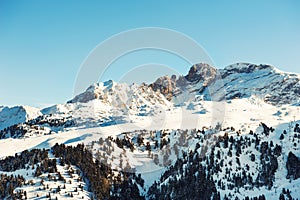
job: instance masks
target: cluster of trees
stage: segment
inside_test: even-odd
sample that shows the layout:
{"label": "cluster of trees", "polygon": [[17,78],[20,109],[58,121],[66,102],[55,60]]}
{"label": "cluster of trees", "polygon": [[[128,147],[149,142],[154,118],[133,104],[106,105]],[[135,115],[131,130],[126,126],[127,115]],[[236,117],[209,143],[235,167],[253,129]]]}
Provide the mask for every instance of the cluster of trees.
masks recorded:
{"label": "cluster of trees", "polygon": [[[127,132],[117,136],[116,139],[109,137],[110,140],[115,143],[120,148],[124,149],[126,148],[131,150],[132,152],[137,149],[140,151],[148,151],[148,156],[153,159],[155,164],[164,166],[168,166],[171,162],[169,158],[173,151],[177,157],[180,155],[179,149],[180,147],[187,148],[189,140],[195,138],[197,134],[197,129],[189,130],[178,130],[174,131],[166,130],[161,130],[151,131],[143,130],[127,133]],[[201,140],[207,139],[207,135],[200,134],[202,135],[197,136],[197,139],[203,139]],[[170,142],[170,138],[176,138],[177,140],[172,146]],[[201,133],[205,133],[203,130]]]}
{"label": "cluster of trees", "polygon": [[8,196],[10,200],[11,199],[21,199],[24,194],[26,197],[26,192],[25,194],[22,192],[21,191],[17,193],[14,192],[15,188],[20,187],[25,183],[25,181],[24,177],[19,175],[17,176],[9,175],[11,176],[9,176],[5,174],[0,174],[0,198],[2,199],[6,199]]}
{"label": "cluster of trees", "polygon": [[[152,151],[156,150],[161,153],[164,163],[168,163],[169,167],[160,178],[148,189],[147,198],[152,199],[221,199],[220,190],[230,190],[233,195],[225,195],[223,199],[234,199],[235,193],[239,192],[239,189],[245,187],[246,189],[257,188],[264,186],[271,190],[275,177],[275,173],[278,167],[278,158],[282,152],[282,147],[270,141],[261,141],[262,137],[268,136],[273,129],[263,124],[264,131],[261,136],[252,131],[247,135],[241,135],[239,131],[229,128],[224,135],[218,137],[208,134],[198,134],[196,129],[189,132],[185,130],[179,130],[174,132],[164,131],[132,135],[124,134],[114,139],[110,137],[97,141],[108,152],[113,151],[112,142],[116,143],[118,147],[133,149],[138,148],[143,150]],[[93,195],[90,199],[134,199],[141,200],[146,198],[139,193],[144,187],[144,181],[140,175],[136,175],[135,170],[127,163],[123,171],[117,172],[100,160],[92,152],[93,148],[89,148],[81,143],[76,146],[69,146],[62,144],[57,144],[50,149],[56,159],[49,159],[47,150],[27,150],[14,156],[10,156],[0,161],[0,170],[10,172],[31,167],[35,169],[35,176],[39,176],[45,173],[57,173],[57,164],[63,165],[74,165],[80,169],[80,176],[87,184],[89,190]],[[21,196],[25,193],[14,192],[16,187],[20,187],[25,181],[23,177],[1,175],[0,198],[4,198],[10,195]],[[300,177],[300,159],[290,151],[286,165],[288,171],[287,178],[296,179]],[[192,136],[197,142],[194,150],[185,151]],[[290,198],[290,192],[285,190],[280,195],[279,199]],[[246,196],[245,200],[265,200],[265,195],[250,198]],[[173,153],[177,155],[177,160],[172,165],[168,157]],[[170,138],[176,139],[171,147]],[[259,170],[256,177],[253,172]],[[228,132],[233,133],[234,137],[229,135]],[[153,160],[158,159],[157,153]]]}
{"label": "cluster of trees", "polygon": [[62,116],[56,117],[51,114],[49,115],[42,115],[37,117],[37,118],[30,120],[26,122],[24,122],[28,125],[32,125],[30,126],[36,125],[43,126],[58,127],[65,128],[70,127],[75,125],[74,119],[73,121],[71,118],[72,117],[60,117]]}
{"label": "cluster of trees", "polygon": [[[256,187],[257,188],[264,186],[271,189],[275,180],[275,173],[278,168],[278,163],[277,158],[282,154],[282,147],[277,144],[274,145],[272,141],[261,141],[261,138],[269,135],[274,129],[270,128],[263,124],[264,130],[260,136],[252,131],[247,135],[241,135],[238,130],[235,137],[226,134],[217,138],[214,145],[210,146],[210,152],[205,144],[208,140],[204,140],[201,134],[196,138],[200,141],[195,145],[195,150],[188,153],[182,153],[182,158],[178,159],[174,165],[170,166],[166,172],[161,177],[160,181],[153,184],[148,192],[148,196],[153,199],[174,199],[186,197],[188,199],[220,199],[219,190],[232,190],[232,194],[239,192],[239,188],[247,187],[248,189]],[[256,197],[245,199],[265,199],[264,194]],[[256,177],[253,172],[259,170]],[[241,155],[243,155],[243,161],[239,160]],[[245,160],[245,155],[248,155],[248,160]],[[211,139],[206,135],[203,136],[207,139]],[[231,200],[232,196],[226,198]],[[222,179],[218,176],[222,174]],[[235,130],[230,129],[231,132]],[[236,170],[232,170],[234,167]],[[225,170],[225,176],[223,175]],[[212,177],[218,177],[214,179]]]}
{"label": "cluster of trees", "polygon": [[[75,126],[75,121],[71,119],[70,118],[70,117],[66,118],[64,117],[54,118],[53,119],[51,115],[42,115],[36,118],[20,124],[13,125],[2,130],[0,130],[0,139],[8,138],[9,137],[16,138],[20,138],[30,131],[36,132],[45,130],[45,127],[49,127],[57,129],[57,128],[61,129],[70,127]],[[50,134],[52,132],[50,132],[46,134]]]}
{"label": "cluster of trees", "polygon": [[[39,176],[45,173],[53,173],[57,172],[56,159],[49,159],[48,154],[48,150],[42,149],[33,149],[31,150],[25,150],[19,154],[15,154],[15,156],[9,156],[1,160],[0,161],[0,171],[9,172],[13,172],[20,169],[28,169],[30,168],[35,169],[34,175]],[[26,191],[13,191],[18,187],[28,184],[23,176],[17,175],[19,176],[8,176],[4,174],[1,174],[0,185],[0,195],[1,199],[5,198],[16,199],[22,199],[23,195],[26,197]]]}
{"label": "cluster of trees", "polygon": [[41,164],[37,164],[35,171],[35,174],[33,174],[37,177],[45,173],[55,173],[57,172],[56,159],[52,159],[46,158],[39,163]]}
{"label": "cluster of trees", "polygon": [[287,177],[287,178],[294,179],[294,180],[299,178],[300,176],[300,158],[299,158],[294,154],[291,152],[289,152],[287,161],[286,166],[288,172]]}
{"label": "cluster of trees", "polygon": [[278,167],[278,163],[277,159],[281,154],[281,146],[277,145],[274,148],[272,141],[269,143],[265,141],[261,143],[260,147],[260,151],[261,155],[260,154],[261,167],[260,172],[258,175],[256,182],[257,186],[267,186],[270,190],[273,185],[273,183],[275,179],[275,173]]}
{"label": "cluster of trees", "polygon": [[[142,132],[135,134],[137,135],[133,135],[130,133],[124,133],[118,136],[114,139],[110,136],[111,141],[115,142],[119,148],[128,148],[132,151],[133,151],[137,148],[139,148],[139,150],[146,151],[144,150],[150,151],[159,147],[161,149],[165,146],[170,142],[170,138],[169,140],[168,137],[170,134],[169,132],[167,133],[161,130],[162,131],[151,131],[149,132],[145,130],[140,131]],[[149,141],[145,142],[146,138]]]}
{"label": "cluster of trees", "polygon": [[28,164],[27,167],[28,168],[47,159],[48,159],[48,151],[44,149],[33,149],[31,150],[26,150],[22,152],[19,154],[15,154],[15,156],[9,156],[4,159],[0,160],[0,169],[1,171],[12,172],[19,169],[24,169],[26,168],[26,164]]}
{"label": "cluster of trees", "polygon": [[[80,176],[87,181],[90,191],[95,195],[91,198],[100,199],[144,199],[144,196],[140,195],[140,191],[139,188],[144,188],[144,181],[141,177],[141,175],[136,176],[135,171],[126,170],[119,172],[114,172],[107,166],[101,163],[97,159],[95,162],[92,154],[84,145],[80,144],[75,147],[69,146],[62,144],[60,145],[56,144],[51,150],[54,155],[59,159],[61,165],[71,164],[76,166],[80,169],[82,173]],[[27,150],[21,153],[6,158],[0,161],[1,170],[12,172],[16,170],[30,167],[35,168],[35,176],[39,176],[45,173],[53,173],[57,172],[56,159],[49,159],[47,150],[34,149],[30,151]],[[20,198],[25,195],[20,192],[14,192],[15,188],[21,186],[25,182],[24,178],[13,179],[11,176],[11,181],[4,176],[2,183],[8,183],[2,185],[3,191],[1,190],[2,197],[7,197],[10,195],[18,196]],[[15,184],[15,180],[19,180],[18,184]]]}
{"label": "cluster of trees", "polygon": [[294,200],[294,199],[291,195],[291,193],[289,189],[287,189],[283,188],[281,193],[279,197],[279,200],[286,200],[286,199],[290,200]]}
{"label": "cluster of trees", "polygon": [[[295,124],[294,131],[294,133],[290,132],[288,134],[286,130],[282,131],[284,132],[280,135],[279,139],[281,140],[288,139],[290,143],[291,142],[292,142],[295,150],[297,150],[298,146],[298,145],[300,142],[300,129],[299,124]],[[291,132],[291,128],[290,126],[290,130]]]}
{"label": "cluster of trees", "polygon": [[71,164],[77,166],[82,172],[81,177],[82,175],[83,180],[87,180],[88,185],[89,189],[93,194],[93,198],[100,200],[103,199],[144,199],[144,197],[140,195],[138,187],[139,184],[143,184],[143,182],[139,176],[136,176],[134,172],[113,172],[111,168],[98,160],[94,160],[92,152],[87,149],[83,144],[79,144],[75,147],[69,146],[62,144],[59,145],[57,144],[51,149],[54,155],[61,160],[61,163],[67,164]]}
{"label": "cluster of trees", "polygon": [[134,145],[134,144],[131,140],[127,135],[124,135],[124,136],[121,140],[118,136],[116,139],[112,139],[113,143],[114,141],[118,147],[124,149],[122,148],[126,148],[125,147],[130,149],[133,152],[135,148]]}
{"label": "cluster of trees", "polygon": [[200,155],[197,151],[191,151],[188,155],[184,154],[183,158],[177,160],[175,164],[170,167],[161,177],[159,182],[155,182],[149,189],[148,194],[149,199],[199,199],[220,199],[220,193],[218,193],[212,177],[209,173],[205,173],[209,170],[206,166],[201,163],[202,159]]}
{"label": "cluster of trees", "polygon": [[299,128],[300,125],[298,123],[295,125],[294,132],[300,133],[300,126]]}
{"label": "cluster of trees", "polygon": [[13,125],[2,130],[0,130],[0,139],[4,139],[9,137],[16,138],[24,136],[27,132],[27,131],[23,126],[22,124],[17,124],[19,125]]}
{"label": "cluster of trees", "polygon": [[[268,135],[275,130],[262,122],[263,131],[261,136],[251,130],[248,136],[242,135],[240,131],[236,131],[237,137],[228,136],[228,134],[219,137],[215,142],[216,146],[212,145],[209,154],[207,154],[209,145],[204,145],[204,143],[213,138],[210,134],[203,134],[203,130],[199,135],[196,129],[189,132],[186,130],[179,130],[174,133],[178,141],[173,142],[174,146],[170,146],[170,132],[158,131],[151,134],[144,132],[133,135],[125,134],[122,139],[118,138],[112,141],[117,143],[120,148],[137,148],[150,151],[155,149],[160,150],[163,163],[171,164],[167,157],[174,151],[178,158],[184,156],[176,162],[175,166],[183,168],[190,160],[185,160],[186,153],[179,151],[179,147],[188,147],[188,142],[191,136],[196,135],[195,138],[199,140],[193,153],[200,157],[198,165],[194,163],[192,168],[196,168],[197,174],[199,174],[203,168],[206,173],[208,183],[213,175],[221,173],[225,170],[226,176],[216,182],[216,186],[223,190],[233,190],[237,193],[241,187],[259,187],[266,186],[271,190],[275,177],[275,173],[278,167],[277,157],[281,155],[282,148],[279,144],[274,145],[272,141],[268,142],[262,142],[260,138],[269,136]],[[195,178],[192,172],[182,170],[173,180],[172,174],[177,173],[173,164],[166,173],[161,178],[160,182],[154,184],[149,192],[150,197],[158,198],[162,193],[165,199],[171,194],[176,196],[176,192],[172,187],[179,187],[181,192],[185,190],[184,195],[189,195],[191,187],[184,189],[185,183],[194,184]],[[241,164],[240,155],[249,151],[255,149],[258,156],[252,153],[248,155],[250,160]],[[260,164],[259,171],[257,176],[250,172],[250,167],[247,163],[253,163],[254,167]],[[160,164],[159,157],[156,153],[153,157],[156,164]],[[229,166],[224,164],[227,157],[231,158]],[[232,127],[224,130],[231,132],[236,132]],[[237,172],[230,170],[235,163]],[[168,184],[164,184],[164,177],[168,177]],[[195,182],[205,182],[205,180],[198,180]],[[256,198],[263,199],[263,195]],[[214,194],[216,199],[219,194]],[[186,176],[179,178],[183,174]],[[201,149],[198,154],[198,149]],[[229,152],[226,154],[223,152]],[[183,169],[188,170],[188,168]]]}
{"label": "cluster of trees", "polygon": [[98,161],[94,162],[92,153],[85,148],[83,144],[78,144],[76,147],[68,146],[61,144],[60,145],[56,144],[52,149],[54,156],[60,159],[61,163],[74,165],[81,169],[83,179],[88,180],[89,186],[90,191],[94,194],[96,199],[105,199],[109,198],[110,185],[109,182],[108,175],[112,173],[110,169],[106,166],[99,162]]}
{"label": "cluster of trees", "polygon": [[139,185],[142,189],[143,187],[144,181],[139,174],[137,177],[135,173],[131,173],[124,171],[120,171],[117,176],[113,178],[113,180],[111,184],[110,197],[109,199],[114,200],[124,200],[131,199],[140,200],[144,200],[145,198],[144,196],[140,194]]}
{"label": "cluster of trees", "polygon": [[263,127],[263,133],[267,136],[271,133],[269,132],[274,132],[275,129],[271,127],[269,127],[265,124],[261,122],[261,126]]}

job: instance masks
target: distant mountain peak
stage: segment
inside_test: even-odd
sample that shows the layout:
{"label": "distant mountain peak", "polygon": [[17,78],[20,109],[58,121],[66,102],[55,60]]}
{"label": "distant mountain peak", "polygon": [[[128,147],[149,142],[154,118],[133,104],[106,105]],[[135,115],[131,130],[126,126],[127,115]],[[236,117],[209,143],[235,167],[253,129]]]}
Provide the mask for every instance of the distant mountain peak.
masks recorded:
{"label": "distant mountain peak", "polygon": [[4,130],[3,129],[16,124],[23,123],[28,120],[35,118],[41,114],[40,110],[37,108],[36,108],[29,106],[16,106],[12,107],[0,107],[0,130]]}
{"label": "distant mountain peak", "polygon": [[194,64],[190,69],[188,73],[185,77],[189,82],[197,82],[201,80],[210,82],[209,81],[215,78],[217,71],[217,69],[213,67],[208,64],[202,63],[198,63],[200,64]]}

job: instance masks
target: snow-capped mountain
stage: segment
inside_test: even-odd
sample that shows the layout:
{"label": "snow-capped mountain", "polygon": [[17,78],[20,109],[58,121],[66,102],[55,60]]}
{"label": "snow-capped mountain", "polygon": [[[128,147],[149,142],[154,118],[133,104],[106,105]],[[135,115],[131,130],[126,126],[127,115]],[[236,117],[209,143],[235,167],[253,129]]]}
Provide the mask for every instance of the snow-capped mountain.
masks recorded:
{"label": "snow-capped mountain", "polygon": [[298,74],[285,73],[279,70],[274,67],[267,65],[257,65],[241,63],[242,64],[236,64],[225,68],[221,73],[223,82],[226,89],[226,98],[245,97],[249,97],[252,93],[262,98],[265,102],[270,103],[274,105],[291,104],[299,102],[300,92],[300,75]]}
{"label": "snow-capped mountain", "polygon": [[40,110],[36,108],[28,106],[16,106],[14,107],[0,107],[0,130],[4,130],[3,129],[16,124],[22,123],[24,122],[35,118],[41,114]]}
{"label": "snow-capped mountain", "polygon": [[0,199],[72,199],[243,199],[299,199],[300,171],[300,127],[299,122],[300,76],[296,74],[286,73],[268,65],[257,65],[245,63],[238,63],[222,69],[216,69],[206,64],[196,64],[191,67],[186,75],[178,76],[172,75],[160,77],[154,82],[149,84],[129,84],[110,81],[92,84],[88,89],[64,104],[58,104],[41,110],[24,106],[11,108],[0,107]]}
{"label": "snow-capped mountain", "polygon": [[155,91],[159,91],[169,99],[183,99],[184,101],[188,100],[188,97],[194,98],[195,95],[203,95],[207,99],[219,100],[241,98],[248,98],[253,95],[254,95],[262,99],[266,102],[275,105],[298,103],[300,95],[300,75],[298,74],[285,73],[269,65],[258,65],[246,63],[238,63],[229,66],[224,69],[218,70],[206,64],[197,64],[191,67],[187,75],[178,77],[174,76],[170,78],[168,76],[162,77],[152,84],[151,85]]}
{"label": "snow-capped mountain", "polygon": [[135,84],[117,83],[111,80],[101,83],[96,83],[90,86],[87,90],[73,98],[65,104],[52,106],[41,111],[43,114],[62,115],[73,118],[76,122],[76,126],[84,126],[89,120],[89,125],[109,124],[132,120],[137,117],[144,116],[152,116],[161,113],[166,114],[166,111],[179,107],[197,108],[196,112],[206,112],[200,102],[213,102],[218,101],[223,102],[234,99],[256,99],[272,105],[297,104],[300,98],[300,90],[299,75],[282,72],[274,67],[267,65],[257,65],[245,63],[238,63],[229,66],[224,69],[217,69],[207,64],[196,64],[191,67],[187,75],[177,77],[174,75],[161,77],[151,84]]}
{"label": "snow-capped mountain", "polygon": [[105,106],[110,108],[110,110],[117,110],[121,111],[125,113],[132,112],[139,114],[152,110],[154,107],[159,105],[163,107],[167,107],[171,105],[171,103],[165,99],[163,95],[152,90],[153,89],[145,84],[138,85],[136,84],[129,85],[125,83],[117,83],[111,80],[103,83],[98,83],[91,86],[84,92],[68,102],[69,103],[86,103],[92,100],[98,100]]}

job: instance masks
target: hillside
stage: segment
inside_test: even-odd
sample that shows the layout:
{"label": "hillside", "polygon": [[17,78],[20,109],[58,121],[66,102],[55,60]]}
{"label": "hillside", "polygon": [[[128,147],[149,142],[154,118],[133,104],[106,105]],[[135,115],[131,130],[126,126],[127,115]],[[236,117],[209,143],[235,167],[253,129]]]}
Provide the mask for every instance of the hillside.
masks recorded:
{"label": "hillside", "polygon": [[300,125],[299,113],[300,83],[298,74],[285,73],[269,65],[257,65],[245,63],[238,63],[222,69],[216,69],[206,64],[197,64],[192,66],[186,75],[178,76],[171,75],[160,77],[153,83],[134,84],[118,83],[111,81],[93,84],[85,91],[64,104],[59,104],[43,109],[37,109],[24,106],[11,108],[0,107],[0,199],[7,199],[227,199],[300,199],[299,189],[300,183]]}

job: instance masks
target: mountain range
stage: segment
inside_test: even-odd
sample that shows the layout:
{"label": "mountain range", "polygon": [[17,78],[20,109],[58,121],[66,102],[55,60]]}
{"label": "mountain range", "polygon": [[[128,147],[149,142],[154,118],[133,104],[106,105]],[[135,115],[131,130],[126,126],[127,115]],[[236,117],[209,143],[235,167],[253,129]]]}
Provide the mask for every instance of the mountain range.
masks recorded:
{"label": "mountain range", "polygon": [[152,83],[132,84],[118,83],[111,80],[93,84],[80,94],[65,103],[41,109],[26,106],[0,107],[0,199],[68,199],[72,198],[79,199],[299,199],[300,173],[300,130],[298,121],[300,101],[300,75],[281,71],[270,65],[243,63],[237,63],[219,70],[205,63],[192,65],[187,74],[182,76],[168,75],[159,78]]}

